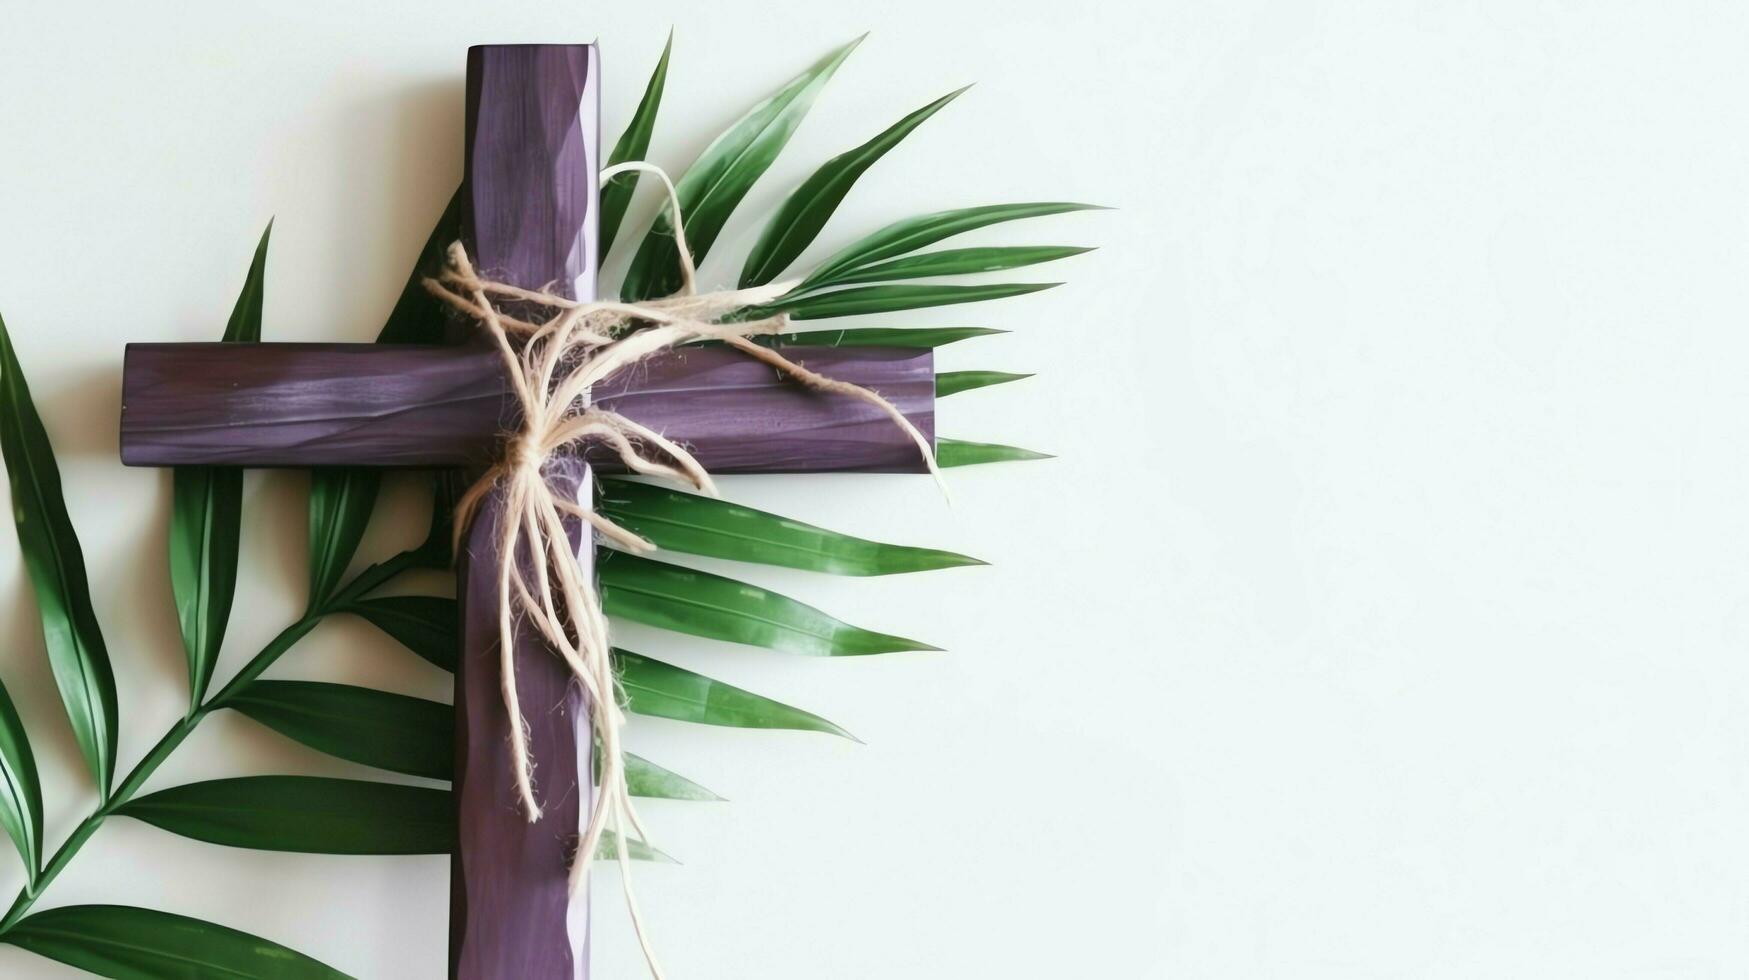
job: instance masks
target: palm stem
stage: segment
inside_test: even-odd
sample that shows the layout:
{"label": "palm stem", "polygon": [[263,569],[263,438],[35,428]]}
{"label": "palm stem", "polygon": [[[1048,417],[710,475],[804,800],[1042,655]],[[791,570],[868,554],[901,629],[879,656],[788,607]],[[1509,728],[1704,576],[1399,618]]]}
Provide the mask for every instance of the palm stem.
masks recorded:
{"label": "palm stem", "polygon": [[329,614],[366,595],[418,563],[418,552],[407,551],[365,569],[341,590],[270,640],[222,690],[181,720],[174,724],[99,806],[77,826],[35,878],[22,888],[0,922],[0,937],[12,929],[29,911],[35,902],[108,817],[124,806],[208,714],[221,708],[258,677]]}

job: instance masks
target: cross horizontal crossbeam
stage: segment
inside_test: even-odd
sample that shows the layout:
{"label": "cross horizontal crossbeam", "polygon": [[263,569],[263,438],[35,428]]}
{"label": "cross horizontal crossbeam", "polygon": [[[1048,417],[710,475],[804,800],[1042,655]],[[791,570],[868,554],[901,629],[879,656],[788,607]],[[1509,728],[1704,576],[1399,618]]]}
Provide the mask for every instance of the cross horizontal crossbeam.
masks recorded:
{"label": "cross horizontal crossbeam", "polygon": [[[127,346],[124,372],[120,454],[129,466],[219,465],[256,467],[367,466],[444,467],[481,465],[497,458],[504,437],[518,422],[501,357],[484,345],[138,343]],[[711,472],[922,471],[921,456],[906,435],[878,407],[805,388],[744,354],[719,346],[699,346],[663,353],[592,389],[592,403],[683,442]],[[927,435],[933,434],[935,368],[931,350],[785,347],[785,355],[831,377],[879,391]],[[617,459],[603,452],[588,459],[603,472],[618,469]]]}

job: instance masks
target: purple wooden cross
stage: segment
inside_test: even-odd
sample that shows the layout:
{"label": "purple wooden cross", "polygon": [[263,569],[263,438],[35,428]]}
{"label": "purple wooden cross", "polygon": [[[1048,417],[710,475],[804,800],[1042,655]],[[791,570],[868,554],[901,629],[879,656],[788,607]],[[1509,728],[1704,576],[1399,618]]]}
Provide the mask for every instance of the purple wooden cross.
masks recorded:
{"label": "purple wooden cross", "polygon": [[[478,342],[444,346],[316,344],[132,344],[125,361],[121,452],[129,465],[477,467],[492,460],[517,421],[498,353]],[[567,870],[590,798],[590,725],[579,687],[540,637],[518,632],[517,671],[544,818],[530,825],[518,807],[507,743],[510,723],[500,695],[493,524],[502,502],[492,498],[477,517],[458,561],[462,646],[456,681],[456,794],[459,835],[452,873],[451,975],[466,980],[568,980],[587,976],[587,901],[567,894]],[[482,275],[512,284],[593,299],[597,258],[599,60],[595,45],[489,45],[469,49],[467,82],[464,242]],[[712,472],[921,471],[915,446],[882,412],[860,401],[808,391],[744,355],[722,347],[700,346],[667,352],[595,388],[591,400],[680,441]],[[789,355],[833,377],[881,391],[925,434],[933,437],[934,377],[928,350],[789,348]],[[553,461],[547,478],[570,499],[590,504],[590,466],[610,472],[618,460],[586,456]],[[572,523],[580,559],[590,563],[594,544]]]}

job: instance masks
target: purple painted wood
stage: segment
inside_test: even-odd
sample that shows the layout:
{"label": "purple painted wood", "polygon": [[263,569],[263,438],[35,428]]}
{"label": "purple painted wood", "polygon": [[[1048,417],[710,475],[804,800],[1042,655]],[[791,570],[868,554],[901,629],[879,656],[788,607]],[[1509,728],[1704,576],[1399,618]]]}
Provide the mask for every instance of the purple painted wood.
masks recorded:
{"label": "purple painted wood", "polygon": [[[516,426],[515,410],[496,352],[475,346],[427,347],[354,344],[197,344],[129,344],[125,360],[121,452],[128,465],[312,466],[317,465],[443,466],[476,465],[495,458],[504,433]],[[921,460],[907,437],[876,408],[844,397],[813,393],[741,353],[719,346],[686,348],[651,359],[595,388],[594,401],[690,445],[711,472],[921,471]],[[870,387],[890,398],[925,434],[933,433],[934,379],[932,351],[856,348],[788,348],[789,355],[834,378]],[[614,459],[593,458],[602,471],[619,468]]]}
{"label": "purple painted wood", "polygon": [[599,57],[595,45],[528,45],[476,45],[468,51],[463,236],[476,269],[487,278],[529,288],[544,288],[572,298],[593,298],[597,256],[595,203],[599,168]]}
{"label": "purple painted wood", "polygon": [[[573,980],[587,977],[588,895],[569,896],[570,860],[591,860],[591,855],[572,855],[593,791],[590,769],[591,735],[587,710],[567,668],[536,634],[519,628],[514,637],[517,678],[543,819],[531,824],[518,807],[507,744],[513,720],[502,704],[494,523],[503,501],[494,493],[468,533],[467,553],[458,560],[462,639],[456,694],[457,761],[453,789],[458,808],[458,845],[452,868],[451,976],[460,980]],[[598,147],[598,58],[594,45],[491,45],[469,48],[467,78],[464,240],[478,267],[496,279],[529,288],[548,287],[588,300],[594,289]],[[590,503],[588,470],[580,460],[555,464],[553,478],[580,503]],[[573,524],[574,543],[587,571],[594,546]]]}
{"label": "purple painted wood", "polygon": [[[539,639],[517,633],[517,679],[544,817],[530,825],[520,809],[506,742],[512,723],[501,697],[495,532],[503,501],[493,494],[468,530],[466,548],[458,560],[462,651],[456,679],[456,770],[454,793],[458,810],[459,847],[451,862],[451,976],[468,980],[514,977],[561,978],[587,977],[588,895],[570,899],[566,876],[590,793],[588,712],[579,689],[557,658]],[[588,505],[592,498],[587,465],[563,459],[549,467],[548,478],[558,495]],[[584,568],[592,566],[593,547],[573,521],[567,523]]]}

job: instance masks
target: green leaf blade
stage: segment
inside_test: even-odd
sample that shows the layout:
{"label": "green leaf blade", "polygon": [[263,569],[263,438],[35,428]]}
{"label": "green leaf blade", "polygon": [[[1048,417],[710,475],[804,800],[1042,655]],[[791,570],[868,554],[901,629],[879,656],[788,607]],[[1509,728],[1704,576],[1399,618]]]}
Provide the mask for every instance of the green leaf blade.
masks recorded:
{"label": "green leaf blade", "polygon": [[1100,206],[1069,202],[1029,202],[1010,204],[988,205],[931,213],[895,222],[859,240],[828,259],[802,282],[804,288],[815,287],[832,281],[837,277],[875,263],[920,249],[944,239],[999,223],[1084,210],[1098,210]]}
{"label": "green leaf blade", "polygon": [[28,879],[34,883],[41,868],[43,815],[41,786],[28,734],[4,686],[0,683],[0,824],[12,839],[25,865]]}
{"label": "green leaf blade", "polygon": [[842,575],[873,576],[982,564],[975,559],[941,550],[888,544],[850,536],[718,499],[621,479],[604,479],[597,507],[604,516],[644,537],[664,550]]}
{"label": "green leaf blade", "polygon": [[181,467],[174,469],[169,550],[170,578],[188,670],[191,709],[205,697],[219,656],[234,597],[237,576],[241,519],[242,471],[235,468]]}
{"label": "green leaf blade", "polygon": [[[174,470],[169,550],[170,577],[189,674],[191,710],[203,700],[220,653],[234,597],[237,577],[241,519],[242,475],[240,468],[180,467]],[[256,343],[262,336],[265,269],[272,226],[271,220],[262,234],[222,339],[231,343]]]}
{"label": "green leaf blade", "polygon": [[222,340],[226,342],[247,343],[260,342],[264,307],[264,289],[265,267],[273,223],[270,219],[260,238],[246,275],[244,285],[235,304]]}
{"label": "green leaf blade", "polygon": [[1032,374],[982,370],[939,372],[936,377],[936,397],[940,399],[962,392],[1023,380],[1032,377]]}
{"label": "green leaf blade", "polygon": [[296,776],[253,776],[205,781],[182,785],[135,799],[115,811],[185,837],[232,847],[301,853],[386,855],[450,853],[455,841],[454,803],[448,790],[339,778]]}
{"label": "green leaf blade", "polygon": [[35,913],[16,923],[0,940],[72,967],[115,980],[162,980],[166,978],[235,978],[239,980],[350,980],[347,975],[290,948],[220,925],[170,913],[127,906],[89,905],[63,907]]}
{"label": "green leaf blade", "polygon": [[437,274],[442,269],[448,247],[460,239],[464,198],[462,188],[457,188],[424,243],[400,295],[376,338],[376,343],[439,343],[444,341],[449,320],[446,307],[424,287],[424,278]]}
{"label": "green leaf blade", "polygon": [[[665,87],[674,35],[671,30],[656,68],[630,121],[608,157],[607,163],[609,167],[625,162],[646,160]],[[614,242],[621,223],[635,191],[639,178],[637,172],[614,176],[602,185],[599,194],[599,262],[604,261]]]}
{"label": "green leaf blade", "polygon": [[724,800],[721,796],[695,782],[632,753],[625,753],[626,779],[631,794],[636,797],[692,801],[718,802]]}
{"label": "green leaf blade", "polygon": [[751,319],[786,311],[795,320],[809,320],[858,315],[868,315],[1003,299],[1053,288],[1062,283],[999,283],[978,285],[887,285],[857,286],[821,293],[810,293],[787,296],[764,306],[749,308],[738,315]]}
{"label": "green leaf blade", "polygon": [[305,746],[342,759],[390,771],[442,780],[452,779],[454,759],[454,718],[452,706],[424,699],[350,685],[316,682],[255,680],[224,705]]}
{"label": "green leaf blade", "polygon": [[367,468],[325,468],[311,471],[309,506],[309,560],[310,566],[309,609],[318,610],[334,593],[354,556],[366,530],[381,483],[380,470]]}
{"label": "green leaf blade", "polygon": [[392,596],[363,599],[352,603],[343,610],[360,616],[433,665],[450,672],[454,672],[459,656],[459,612],[456,600],[452,598],[428,596]]}
{"label": "green leaf blade", "polygon": [[1049,454],[1005,445],[938,438],[936,448],[938,465],[945,468],[1000,462],[1025,461],[1055,458]]}
{"label": "green leaf blade", "polygon": [[115,682],[107,650],[93,609],[82,551],[65,504],[58,467],[45,429],[31,399],[29,389],[4,323],[0,319],[0,448],[9,476],[17,534],[26,569],[33,584],[51,668],[81,752],[95,778],[101,796],[107,796],[113,779],[117,744],[118,709]]}
{"label": "green leaf blade", "polygon": [[968,339],[1005,334],[1009,331],[990,328],[874,328],[829,329],[756,336],[750,339],[767,346],[880,347],[919,349],[934,349]]}
{"label": "green leaf blade", "polygon": [[956,90],[911,113],[869,141],[828,161],[811,175],[787,198],[771,218],[747,259],[739,284],[742,289],[769,283],[790,266],[815,239],[861,175],[931,116],[965,92],[969,86]]}
{"label": "green leaf blade", "polygon": [[603,609],[610,615],[686,634],[816,656],[851,656],[938,649],[927,644],[853,626],[793,599],[747,583],[625,553],[599,552],[597,565]]}
{"label": "green leaf blade", "polygon": [[835,276],[828,282],[816,283],[815,288],[933,277],[990,273],[1055,261],[1089,252],[1091,248],[1067,246],[999,246],[942,250],[901,257],[869,265]]}
{"label": "green leaf blade", "polygon": [[613,656],[618,679],[631,711],[642,715],[723,727],[821,732],[855,740],[846,730],[822,717],[665,662],[622,649],[614,649]]}
{"label": "green leaf blade", "polygon": [[[858,38],[823,58],[762,102],[756,105],[713,141],[676,184],[686,236],[695,262],[702,262],[727,220],[759,178],[764,175],[807,114],[823,87],[862,39]],[[631,262],[620,294],[627,301],[641,301],[672,293],[680,284],[678,253],[669,211],[662,210]]]}
{"label": "green leaf blade", "polygon": [[[630,860],[669,864],[679,864],[674,858],[643,841],[635,838],[627,838],[627,855]],[[594,859],[600,861],[612,861],[618,859],[618,842],[619,836],[610,830],[604,830],[597,846]]]}

